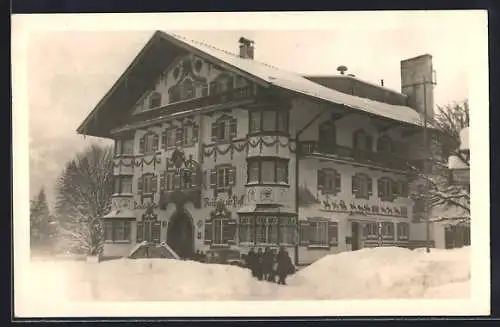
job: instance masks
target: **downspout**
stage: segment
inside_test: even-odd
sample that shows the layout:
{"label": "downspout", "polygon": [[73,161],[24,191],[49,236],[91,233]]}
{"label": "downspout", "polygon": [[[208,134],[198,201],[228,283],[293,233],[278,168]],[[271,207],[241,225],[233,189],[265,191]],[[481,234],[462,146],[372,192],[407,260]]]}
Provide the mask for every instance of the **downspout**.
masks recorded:
{"label": "downspout", "polygon": [[298,266],[299,262],[299,239],[300,232],[299,215],[299,171],[301,152],[301,148],[299,140],[300,135],[309,127],[321,116],[330,109],[327,107],[315,116],[303,127],[295,134],[295,184],[295,202],[296,224],[296,232],[294,258],[295,266]]}

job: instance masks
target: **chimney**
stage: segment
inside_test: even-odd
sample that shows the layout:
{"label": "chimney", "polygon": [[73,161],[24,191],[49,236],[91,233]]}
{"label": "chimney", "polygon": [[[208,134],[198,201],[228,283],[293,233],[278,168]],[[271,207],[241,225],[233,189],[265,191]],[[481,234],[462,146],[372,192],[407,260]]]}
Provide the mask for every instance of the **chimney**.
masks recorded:
{"label": "chimney", "polygon": [[254,59],[254,41],[241,37],[239,40],[239,44],[240,56],[241,58],[250,59]]}
{"label": "chimney", "polygon": [[434,115],[434,86],[432,60],[432,56],[428,54],[423,55],[401,61],[401,90],[403,94],[407,95],[408,99],[408,105],[413,108],[418,112],[422,114],[426,111],[428,119],[432,119]]}

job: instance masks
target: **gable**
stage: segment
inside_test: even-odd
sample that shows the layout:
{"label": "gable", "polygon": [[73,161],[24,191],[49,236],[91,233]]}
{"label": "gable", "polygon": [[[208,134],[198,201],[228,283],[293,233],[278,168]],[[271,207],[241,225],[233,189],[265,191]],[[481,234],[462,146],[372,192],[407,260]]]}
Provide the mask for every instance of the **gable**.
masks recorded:
{"label": "gable", "polygon": [[152,90],[146,91],[133,108],[133,114],[139,114],[145,111],[156,109],[160,107],[179,102],[208,96],[225,92],[237,88],[248,86],[251,82],[247,79],[233,72],[223,69],[192,53],[177,57],[167,69],[161,73]]}

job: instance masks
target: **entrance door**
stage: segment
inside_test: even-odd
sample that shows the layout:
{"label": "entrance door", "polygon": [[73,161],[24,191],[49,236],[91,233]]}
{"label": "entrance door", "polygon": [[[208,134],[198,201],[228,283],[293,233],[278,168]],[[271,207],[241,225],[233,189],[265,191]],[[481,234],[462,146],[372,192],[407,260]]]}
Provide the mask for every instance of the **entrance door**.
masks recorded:
{"label": "entrance door", "polygon": [[167,234],[167,244],[182,258],[189,258],[193,256],[194,250],[194,227],[190,216],[186,212],[182,211],[176,211],[171,217],[168,225]]}
{"label": "entrance door", "polygon": [[359,225],[357,222],[353,222],[351,223],[352,229],[351,236],[352,234],[351,241],[351,247],[352,251],[355,251],[360,249],[359,244]]}

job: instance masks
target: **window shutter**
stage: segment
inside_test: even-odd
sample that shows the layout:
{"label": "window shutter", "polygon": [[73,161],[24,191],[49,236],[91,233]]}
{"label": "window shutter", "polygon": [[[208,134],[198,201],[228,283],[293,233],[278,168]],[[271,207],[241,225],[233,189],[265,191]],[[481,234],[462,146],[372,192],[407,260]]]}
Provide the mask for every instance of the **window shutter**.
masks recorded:
{"label": "window shutter", "polygon": [[222,225],[223,223],[223,240],[224,244],[235,244],[236,242],[236,233],[237,225],[236,220],[230,219],[232,220],[223,220]]}
{"label": "window shutter", "polygon": [[324,184],[325,175],[323,169],[322,171],[321,169],[317,171],[317,186],[318,190],[323,190]]}
{"label": "window shutter", "polygon": [[210,85],[209,94],[212,95],[217,94],[218,92],[217,82],[213,81],[215,82],[211,82]]}
{"label": "window shutter", "polygon": [[398,197],[400,193],[399,189],[400,183],[396,181],[391,181],[392,194],[392,198],[396,198]]}
{"label": "window shutter", "polygon": [[161,222],[159,221],[153,221],[151,227],[151,234],[152,242],[156,243],[160,243],[161,227]]}
{"label": "window shutter", "polygon": [[302,245],[306,246],[309,245],[310,241],[310,237],[311,229],[310,224],[309,222],[305,220],[301,220],[300,222],[299,220],[300,233],[300,237],[299,244]]}
{"label": "window shutter", "polygon": [[139,243],[143,241],[143,230],[144,226],[142,221],[138,221],[136,227],[136,242]]}
{"label": "window shutter", "polygon": [[373,191],[373,185],[372,178],[371,176],[367,176],[367,190],[369,198],[371,195],[372,197]]}
{"label": "window shutter", "polygon": [[199,127],[196,125],[194,125],[192,129],[192,138],[194,142],[198,141],[198,137]]}
{"label": "window shutter", "polygon": [[337,246],[338,244],[338,223],[336,222],[329,221],[328,224],[328,231],[329,245],[333,246]]}
{"label": "window shutter", "polygon": [[158,177],[157,176],[153,176],[151,179],[151,192],[157,192]]}
{"label": "window shutter", "polygon": [[215,189],[217,185],[217,169],[211,169],[210,174],[210,188]]}
{"label": "window shutter", "polygon": [[378,179],[377,182],[377,187],[378,195],[379,197],[383,197],[384,194],[383,193],[384,186],[383,181],[382,179]]}
{"label": "window shutter", "polygon": [[143,189],[143,178],[141,175],[139,178],[138,176],[137,183],[137,189],[138,193],[142,193]]}
{"label": "window shutter", "polygon": [[166,139],[167,141],[167,135],[166,130],[163,130],[161,136],[161,145],[162,149],[166,149],[167,147],[166,143],[167,145]]}
{"label": "window shutter", "polygon": [[212,126],[211,140],[214,141],[216,141],[218,139],[220,126],[218,123],[213,123]]}
{"label": "window shutter", "polygon": [[175,144],[179,146],[182,145],[183,141],[183,128],[178,128],[176,129]]}
{"label": "window shutter", "polygon": [[156,152],[159,148],[159,138],[157,134],[156,133],[153,137],[153,151]]}
{"label": "window shutter", "polygon": [[232,166],[233,167],[230,167],[228,171],[229,177],[229,184],[230,186],[234,186],[236,182],[236,167]]}
{"label": "window shutter", "polygon": [[145,142],[144,137],[141,137],[140,140],[139,145],[139,149],[140,153],[144,153],[145,151]]}
{"label": "window shutter", "polygon": [[233,118],[230,121],[229,133],[230,139],[236,138],[237,134],[237,120]]}
{"label": "window shutter", "polygon": [[204,227],[204,243],[207,244],[212,244],[213,234],[213,226],[212,222],[205,222]]}
{"label": "window shutter", "polygon": [[352,178],[352,194],[356,197],[358,197],[359,191],[359,184],[358,177],[355,175],[353,175]]}
{"label": "window shutter", "polygon": [[335,193],[337,194],[341,192],[341,174],[337,172],[335,172]]}
{"label": "window shutter", "polygon": [[165,190],[166,186],[165,177],[166,173],[165,172],[161,172],[163,173],[160,173],[160,191],[161,191]]}
{"label": "window shutter", "polygon": [[366,150],[371,152],[373,149],[373,140],[372,136],[368,135],[366,135]]}

